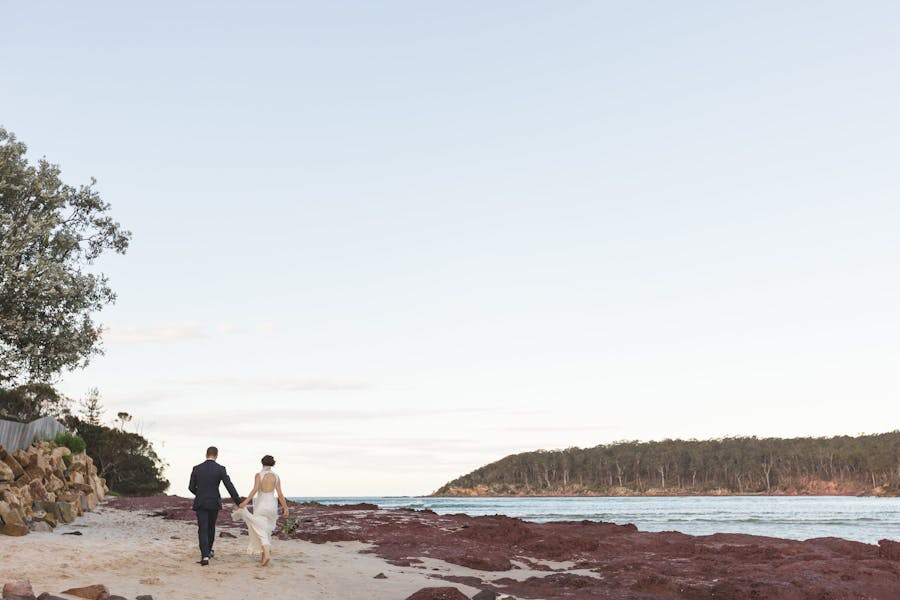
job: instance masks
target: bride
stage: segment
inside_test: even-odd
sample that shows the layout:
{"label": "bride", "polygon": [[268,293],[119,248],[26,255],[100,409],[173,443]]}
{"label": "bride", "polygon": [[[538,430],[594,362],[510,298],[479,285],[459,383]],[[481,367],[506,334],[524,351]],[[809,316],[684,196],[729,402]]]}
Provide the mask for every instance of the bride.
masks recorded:
{"label": "bride", "polygon": [[[247,525],[249,534],[249,540],[248,553],[262,552],[261,566],[266,566],[270,559],[270,552],[271,534],[275,528],[278,516],[277,511],[276,492],[286,518],[290,512],[281,488],[279,476],[271,470],[276,461],[271,455],[265,455],[261,461],[263,466],[261,471],[256,474],[253,488],[246,498],[231,515],[233,519],[243,519]],[[246,506],[253,499],[253,512],[247,511]]]}

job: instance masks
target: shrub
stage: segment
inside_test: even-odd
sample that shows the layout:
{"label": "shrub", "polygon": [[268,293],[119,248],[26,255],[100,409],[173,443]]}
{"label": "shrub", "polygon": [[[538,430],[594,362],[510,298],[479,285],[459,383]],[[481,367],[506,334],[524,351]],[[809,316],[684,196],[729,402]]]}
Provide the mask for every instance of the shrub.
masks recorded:
{"label": "shrub", "polygon": [[76,455],[85,451],[86,445],[85,441],[80,436],[67,433],[61,433],[56,435],[54,441],[57,445],[66,447]]}

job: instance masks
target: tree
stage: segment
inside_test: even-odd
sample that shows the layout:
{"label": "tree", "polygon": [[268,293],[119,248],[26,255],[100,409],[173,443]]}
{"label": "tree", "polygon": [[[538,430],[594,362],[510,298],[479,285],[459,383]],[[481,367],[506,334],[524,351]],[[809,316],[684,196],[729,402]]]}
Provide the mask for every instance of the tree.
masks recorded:
{"label": "tree", "polygon": [[120,429],[124,431],[125,424],[129,422],[134,418],[127,412],[122,411],[117,413],[117,420],[120,425]]}
{"label": "tree", "polygon": [[164,492],[170,485],[163,475],[165,464],[156,453],[151,442],[137,433],[126,432],[122,429],[87,423],[74,418],[69,419],[70,425],[86,442],[86,451],[98,467],[100,475],[106,479],[111,491],[127,495],[150,495]]}
{"label": "tree", "polygon": [[92,314],[116,299],[105,275],[87,270],[101,255],[110,250],[120,254],[126,251],[131,235],[108,215],[109,207],[94,189],[95,182],[75,188],[62,182],[60,168],[43,158],[32,166],[25,157],[27,147],[4,129],[0,127],[0,386],[49,381],[64,369],[84,366],[93,355],[100,353],[100,327],[92,318]]}
{"label": "tree", "polygon": [[69,413],[69,399],[59,394],[51,385],[40,383],[33,383],[20,385],[10,389],[0,389],[0,418],[21,422],[29,422],[45,416],[63,417]]}
{"label": "tree", "polygon": [[86,423],[93,425],[99,425],[103,414],[105,410],[101,403],[100,391],[96,386],[89,390],[87,395],[80,403],[80,413]]}

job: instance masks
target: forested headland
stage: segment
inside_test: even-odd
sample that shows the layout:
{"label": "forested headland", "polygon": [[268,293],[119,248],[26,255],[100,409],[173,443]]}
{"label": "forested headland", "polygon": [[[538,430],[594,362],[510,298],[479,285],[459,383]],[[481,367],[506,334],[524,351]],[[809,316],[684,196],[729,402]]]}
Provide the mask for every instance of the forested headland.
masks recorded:
{"label": "forested headland", "polygon": [[541,450],[511,455],[449,482],[435,492],[433,496],[617,496],[640,495],[863,495],[900,496],[900,430],[882,434],[820,438],[772,438],[738,437],[708,440],[627,441],[593,447],[549,451]]}

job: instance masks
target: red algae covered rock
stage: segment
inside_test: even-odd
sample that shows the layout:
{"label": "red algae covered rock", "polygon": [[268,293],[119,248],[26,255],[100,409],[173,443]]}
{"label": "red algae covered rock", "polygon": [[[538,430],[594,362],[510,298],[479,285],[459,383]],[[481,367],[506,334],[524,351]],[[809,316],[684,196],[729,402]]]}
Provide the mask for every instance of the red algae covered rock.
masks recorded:
{"label": "red algae covered rock", "polygon": [[883,539],[878,541],[879,547],[878,552],[878,556],[887,560],[900,561],[900,542]]}
{"label": "red algae covered rock", "polygon": [[405,600],[469,600],[469,598],[455,587],[431,587],[421,589],[410,596]]}

